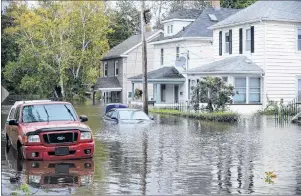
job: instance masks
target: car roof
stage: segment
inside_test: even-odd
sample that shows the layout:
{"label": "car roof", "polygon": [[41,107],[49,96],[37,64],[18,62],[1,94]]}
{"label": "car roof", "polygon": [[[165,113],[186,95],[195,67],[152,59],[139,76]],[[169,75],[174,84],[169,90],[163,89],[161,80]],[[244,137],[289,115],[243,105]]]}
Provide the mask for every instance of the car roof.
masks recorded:
{"label": "car roof", "polygon": [[141,111],[139,109],[127,108],[115,108],[112,110],[121,111]]}
{"label": "car roof", "polygon": [[71,104],[68,102],[59,101],[43,100],[32,100],[28,101],[16,101],[12,107],[13,108],[14,108],[20,105],[31,105],[46,104]]}

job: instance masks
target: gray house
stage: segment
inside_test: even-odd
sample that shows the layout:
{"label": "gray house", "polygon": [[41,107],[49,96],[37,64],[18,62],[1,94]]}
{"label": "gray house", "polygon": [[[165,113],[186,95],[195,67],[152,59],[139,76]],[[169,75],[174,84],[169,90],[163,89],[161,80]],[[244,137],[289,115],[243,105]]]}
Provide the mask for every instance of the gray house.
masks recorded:
{"label": "gray house", "polygon": [[[138,74],[142,74],[142,57],[141,36],[139,33],[138,35],[134,35],[124,41],[118,45],[109,50],[107,55],[103,57],[102,61],[103,67],[103,76],[97,79],[96,83],[93,88],[94,88],[94,92],[100,91],[106,103],[113,102],[118,102],[126,104],[131,100],[134,92],[131,83],[126,78],[134,76]],[[152,71],[153,50],[153,46],[147,45],[148,65],[148,69]],[[158,37],[162,31],[156,30],[157,31],[146,32],[145,36],[147,43]],[[142,85],[137,85],[136,88],[142,89]],[[149,92],[152,92],[152,87],[150,87]],[[150,93],[150,98],[152,98],[152,93]]]}

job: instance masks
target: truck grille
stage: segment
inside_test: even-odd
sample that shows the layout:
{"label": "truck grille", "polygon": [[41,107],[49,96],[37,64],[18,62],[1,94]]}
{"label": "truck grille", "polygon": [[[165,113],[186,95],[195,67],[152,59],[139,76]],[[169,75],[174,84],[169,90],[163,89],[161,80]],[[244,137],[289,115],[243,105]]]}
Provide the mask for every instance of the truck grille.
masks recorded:
{"label": "truck grille", "polygon": [[45,134],[44,133],[43,138],[45,142],[45,143],[50,144],[67,143],[72,143],[77,141],[78,137],[78,133],[76,132],[69,132],[65,133],[55,133]]}
{"label": "truck grille", "polygon": [[78,182],[78,176],[62,175],[58,175],[60,176],[44,176],[44,183],[47,184],[75,184],[73,183],[77,184]]}

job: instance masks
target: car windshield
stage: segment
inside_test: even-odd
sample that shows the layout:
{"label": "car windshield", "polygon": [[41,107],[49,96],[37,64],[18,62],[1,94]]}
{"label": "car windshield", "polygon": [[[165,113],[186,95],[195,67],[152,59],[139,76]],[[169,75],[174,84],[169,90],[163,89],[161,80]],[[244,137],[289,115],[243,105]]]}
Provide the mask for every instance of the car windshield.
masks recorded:
{"label": "car windshield", "polygon": [[75,112],[70,104],[41,104],[37,105],[28,105],[23,107],[22,115],[22,119],[24,123],[40,122],[59,121],[75,121],[77,117]]}
{"label": "car windshield", "polygon": [[124,111],[119,111],[119,116],[121,120],[149,120],[149,118],[145,113],[141,111],[126,110]]}

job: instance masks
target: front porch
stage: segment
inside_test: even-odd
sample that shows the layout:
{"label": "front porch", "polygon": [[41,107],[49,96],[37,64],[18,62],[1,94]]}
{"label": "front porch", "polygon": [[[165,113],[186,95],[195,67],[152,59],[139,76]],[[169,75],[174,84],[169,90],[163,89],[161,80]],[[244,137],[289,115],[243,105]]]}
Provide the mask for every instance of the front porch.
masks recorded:
{"label": "front porch", "polygon": [[122,101],[121,96],[122,88],[117,78],[115,77],[101,77],[103,78],[98,78],[96,83],[93,87],[93,104],[95,104],[95,96],[96,92],[100,92],[104,104],[113,103],[118,103]]}
{"label": "front porch", "polygon": [[[178,103],[182,101],[184,101],[184,94],[185,86],[184,88],[185,79],[183,75],[179,73],[177,69],[173,67],[165,67],[158,69],[150,72],[149,71],[147,75],[148,81],[147,79],[148,84],[154,85],[153,86],[153,97],[154,105],[163,104],[169,104]],[[135,84],[140,83],[142,83],[142,75],[138,75],[127,79],[132,82],[132,91],[133,93],[135,89]],[[134,94],[132,93],[132,102],[137,100],[134,99]]]}

